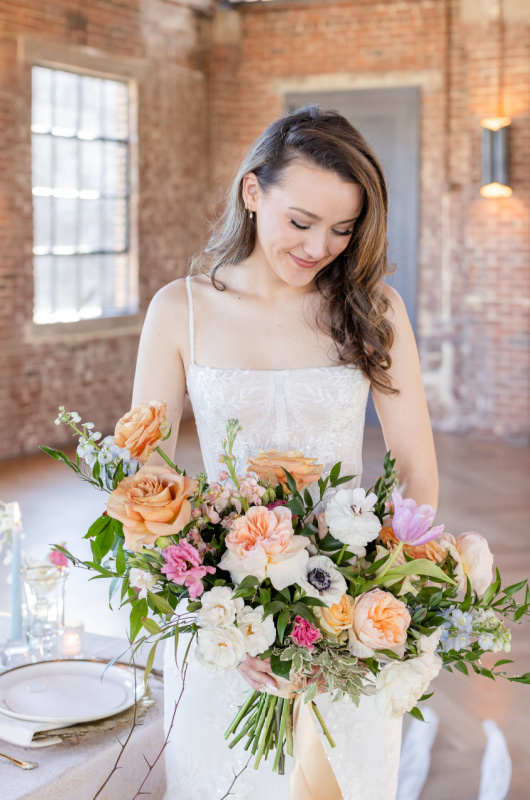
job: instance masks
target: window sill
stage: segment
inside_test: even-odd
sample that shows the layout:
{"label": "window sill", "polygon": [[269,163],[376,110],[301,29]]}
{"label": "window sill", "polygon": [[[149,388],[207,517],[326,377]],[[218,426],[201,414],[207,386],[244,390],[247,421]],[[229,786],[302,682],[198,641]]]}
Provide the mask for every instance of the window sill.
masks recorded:
{"label": "window sill", "polygon": [[26,325],[24,339],[26,344],[40,344],[49,342],[82,341],[103,338],[113,338],[140,334],[142,328],[144,315],[140,313],[111,317],[102,317],[95,319],[64,323],[36,324],[32,321]]}

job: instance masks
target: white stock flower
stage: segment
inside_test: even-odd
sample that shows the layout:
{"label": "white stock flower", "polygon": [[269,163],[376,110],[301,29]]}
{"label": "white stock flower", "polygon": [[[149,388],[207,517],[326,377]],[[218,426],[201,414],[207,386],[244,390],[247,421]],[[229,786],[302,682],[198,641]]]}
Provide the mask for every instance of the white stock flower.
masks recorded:
{"label": "white stock flower", "polygon": [[329,557],[317,555],[309,558],[297,583],[306,593],[309,596],[321,599],[327,606],[331,606],[339,602],[347,589],[346,581],[342,574],[337,570],[333,561]]}
{"label": "white stock flower", "polygon": [[264,606],[259,606],[253,609],[251,606],[246,606],[237,613],[237,625],[243,636],[247,653],[251,656],[256,656],[264,651],[273,644],[276,636],[276,632],[272,615],[263,619]]}
{"label": "white stock flower", "polygon": [[202,605],[197,614],[197,624],[204,628],[225,627],[232,626],[235,620],[237,612],[243,608],[244,604],[244,600],[240,598],[233,599],[233,592],[228,586],[217,586],[204,593],[200,598]]}
{"label": "white stock flower", "polygon": [[373,513],[377,497],[372,491],[368,496],[363,488],[359,488],[353,489],[339,489],[328,503],[324,513],[325,521],[332,536],[347,545],[352,552],[359,556],[365,556],[365,545],[376,538],[382,526],[377,516]]}
{"label": "white stock flower", "polygon": [[[385,665],[377,677],[376,683],[375,704],[379,714],[397,719],[401,718],[403,714],[411,710],[426,691],[430,683],[438,674],[442,666],[442,659],[432,652],[424,651],[421,655],[406,661],[394,661]],[[424,637],[426,646],[432,646],[429,640],[433,637]]]}
{"label": "white stock flower", "polygon": [[228,627],[200,628],[197,634],[198,643],[195,651],[195,655],[200,664],[204,666],[209,672],[216,673],[233,669],[246,657],[246,650],[244,637],[237,627],[233,626]]}
{"label": "white stock flower", "polygon": [[148,590],[152,590],[158,579],[158,575],[136,568],[131,568],[129,575],[129,580],[131,587],[141,590],[138,596],[140,598],[146,598]]}

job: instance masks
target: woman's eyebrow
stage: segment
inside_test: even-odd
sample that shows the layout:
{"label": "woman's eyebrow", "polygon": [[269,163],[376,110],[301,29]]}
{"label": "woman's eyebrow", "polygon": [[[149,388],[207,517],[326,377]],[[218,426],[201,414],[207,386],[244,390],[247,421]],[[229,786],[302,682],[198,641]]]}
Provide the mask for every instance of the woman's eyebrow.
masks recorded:
{"label": "woman's eyebrow", "polygon": [[[306,215],[315,220],[320,221],[321,219],[320,217],[313,213],[298,207],[288,207],[289,209],[298,211]],[[351,219],[336,223],[337,225],[344,224],[355,221],[359,218],[357,217]]]}

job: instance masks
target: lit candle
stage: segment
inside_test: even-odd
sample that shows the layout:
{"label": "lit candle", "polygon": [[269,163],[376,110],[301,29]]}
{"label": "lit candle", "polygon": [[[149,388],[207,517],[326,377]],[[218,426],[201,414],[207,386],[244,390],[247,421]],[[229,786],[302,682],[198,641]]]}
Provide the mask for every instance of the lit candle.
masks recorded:
{"label": "lit candle", "polygon": [[12,530],[12,554],[11,575],[12,579],[11,590],[11,634],[10,639],[16,641],[22,639],[22,605],[21,582],[20,570],[21,568],[21,535],[22,531],[21,518],[19,505],[16,501],[12,506],[13,525]]}

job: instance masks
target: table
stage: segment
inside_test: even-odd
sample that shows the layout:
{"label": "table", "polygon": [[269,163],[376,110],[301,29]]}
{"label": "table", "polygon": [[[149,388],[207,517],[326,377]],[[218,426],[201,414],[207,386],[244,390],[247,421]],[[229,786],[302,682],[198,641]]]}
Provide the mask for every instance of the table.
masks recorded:
{"label": "table", "polygon": [[[27,772],[0,759],[0,797],[15,800],[91,800],[111,770],[121,749],[116,738],[124,741],[130,729],[130,724],[122,724],[110,731],[87,734],[61,744],[43,748],[21,748],[0,740],[0,751],[18,759],[38,762],[38,768]],[[97,800],[132,800],[148,771],[144,756],[152,763],[163,745],[163,682],[150,677],[149,687],[154,703],[147,711],[134,731],[120,762],[121,768],[114,774]],[[108,660],[125,649],[127,642],[113,637],[84,633],[84,656]],[[162,800],[165,792],[164,759],[162,755],[143,788],[151,800]]]}

